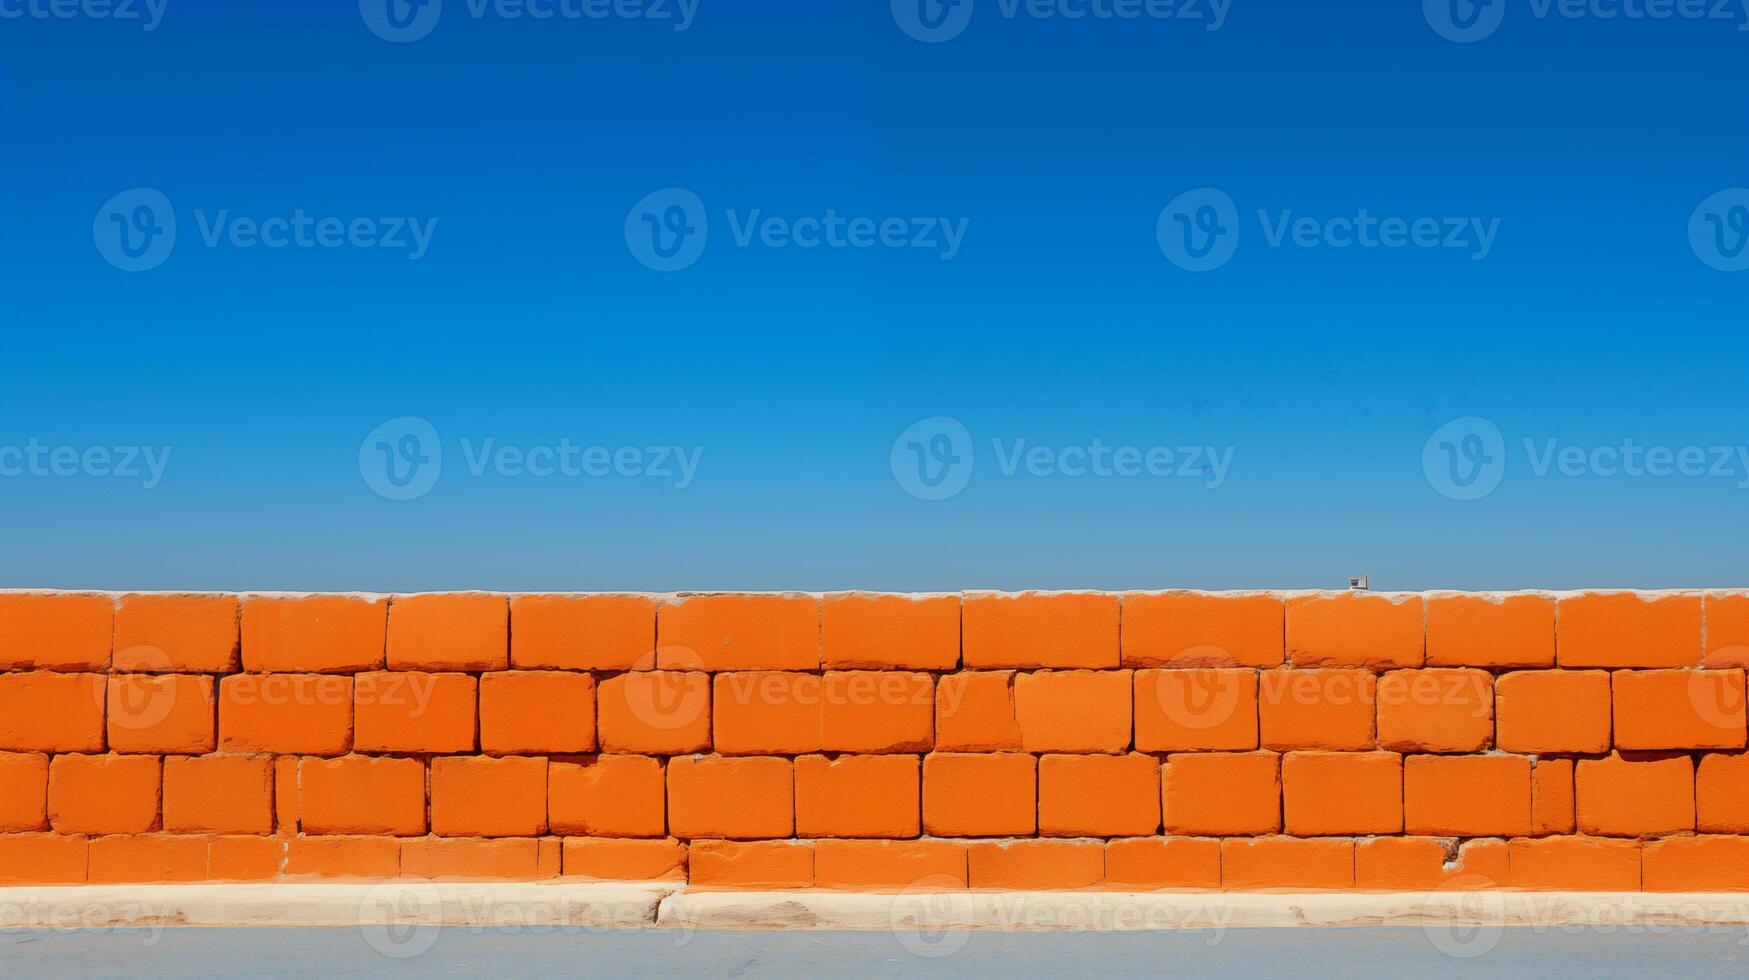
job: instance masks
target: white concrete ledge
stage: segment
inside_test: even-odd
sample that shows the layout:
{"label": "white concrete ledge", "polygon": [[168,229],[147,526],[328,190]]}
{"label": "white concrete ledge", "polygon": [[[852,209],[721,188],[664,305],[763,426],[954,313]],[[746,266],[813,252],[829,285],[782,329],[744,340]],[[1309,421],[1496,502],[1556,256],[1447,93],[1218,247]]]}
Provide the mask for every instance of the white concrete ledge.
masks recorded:
{"label": "white concrete ledge", "polygon": [[397,880],[374,883],[309,883],[38,886],[0,888],[0,928],[107,928],[137,926],[280,926],[333,927],[451,925],[648,927],[654,924],[659,901],[675,887],[658,883],[484,882],[443,882]]}
{"label": "white concrete ledge", "polygon": [[659,927],[703,929],[813,929],[880,930],[921,934],[943,930],[1049,931],[1054,930],[1129,931],[1200,928],[1399,926],[1523,926],[1558,928],[1634,925],[1691,926],[1749,924],[1749,894],[1557,893],[1553,892],[1239,893],[976,892],[872,894],[868,893],[680,891],[662,900],[657,920]]}
{"label": "white concrete ledge", "polygon": [[394,881],[350,884],[227,884],[0,887],[0,930],[188,926],[354,927],[380,931],[435,926],[626,928],[876,930],[924,939],[941,931],[1126,931],[1279,927],[1416,926],[1578,928],[1749,926],[1749,893],[1579,893],[1480,891],[1361,893],[902,892],[898,893],[690,891],[677,884],[537,882],[527,883]]}

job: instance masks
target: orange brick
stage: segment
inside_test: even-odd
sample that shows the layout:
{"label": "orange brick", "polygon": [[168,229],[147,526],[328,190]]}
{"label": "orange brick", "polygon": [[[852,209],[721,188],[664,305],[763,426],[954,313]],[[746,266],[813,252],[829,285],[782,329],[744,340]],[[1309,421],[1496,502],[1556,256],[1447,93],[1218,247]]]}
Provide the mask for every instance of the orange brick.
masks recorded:
{"label": "orange brick", "polygon": [[1355,843],[1349,838],[1322,838],[1304,839],[1276,836],[1249,838],[1229,838],[1222,841],[1222,885],[1227,890],[1279,889],[1345,889],[1354,887]]}
{"label": "orange brick", "polygon": [[1692,761],[1685,755],[1637,757],[1625,758],[1617,754],[1605,759],[1581,759],[1576,766],[1576,810],[1579,833],[1597,836],[1648,836],[1695,830],[1694,776]]}
{"label": "orange brick", "polygon": [[1540,753],[1601,753],[1609,750],[1611,727],[1610,673],[1598,670],[1576,671],[1554,670],[1506,673],[1495,679],[1496,744],[1499,749],[1511,752]]}
{"label": "orange brick", "polygon": [[1258,727],[1257,674],[1251,669],[1174,669],[1135,671],[1133,700],[1136,749],[1143,751],[1249,750],[1258,748]]}
{"label": "orange brick", "polygon": [[1015,679],[1015,706],[1024,748],[1030,752],[1124,752],[1131,743],[1132,670],[1101,671],[1084,670],[1048,671],[1018,675]]}
{"label": "orange brick", "polygon": [[1119,888],[1140,890],[1176,888],[1197,889],[1217,889],[1221,886],[1220,863],[1220,841],[1212,839],[1185,837],[1146,837],[1109,840],[1106,844],[1105,866],[1105,884]]}
{"label": "orange brick", "polygon": [[100,674],[35,672],[0,673],[0,750],[63,752],[101,752],[105,745],[105,677]]}
{"label": "orange brick", "polygon": [[1710,667],[1749,667],[1749,593],[1708,593],[1703,601],[1705,648],[1704,665]]}
{"label": "orange brick", "polygon": [[244,836],[215,836],[209,840],[206,879],[214,881],[271,881],[279,876],[285,857],[286,841],[278,837]]}
{"label": "orange brick", "polygon": [[1172,754],[1162,772],[1163,822],[1167,834],[1216,836],[1274,834],[1281,829],[1280,758],[1273,752],[1244,753]]}
{"label": "orange brick", "polygon": [[163,829],[171,833],[270,834],[274,831],[273,786],[273,761],[265,757],[212,755],[199,757],[173,756],[163,760]]}
{"label": "orange brick", "polygon": [[588,752],[596,749],[595,682],[589,674],[559,671],[508,671],[481,674],[479,693],[480,738],[482,751],[495,754]]}
{"label": "orange brick", "polygon": [[778,841],[743,842],[719,840],[693,841],[689,850],[689,884],[693,886],[722,886],[770,888],[807,888],[814,884],[814,846],[812,842]]}
{"label": "orange brick", "polygon": [[996,671],[970,671],[939,677],[936,687],[935,746],[940,751],[997,751],[1021,748],[1020,730],[1015,715],[1012,672]]}
{"label": "orange brick", "polygon": [[298,761],[297,774],[299,785],[299,821],[305,834],[322,835],[416,836],[426,834],[426,766],[416,759],[349,756],[336,759],[306,758]]}
{"label": "orange brick", "polygon": [[1741,668],[1701,670],[1681,669],[1614,672],[1611,678],[1614,710],[1614,739],[1617,749],[1673,749],[1742,748],[1746,745],[1745,680]]}
{"label": "orange brick", "polygon": [[107,679],[107,741],[112,751],[134,753],[206,753],[216,748],[216,709],[214,677],[201,675],[111,674]]}
{"label": "orange brick", "polygon": [[825,751],[875,753],[928,751],[933,745],[935,682],[931,674],[892,670],[884,671],[827,671],[822,678],[822,708],[821,725],[822,747]]}
{"label": "orange brick", "polygon": [[1128,593],[1123,596],[1121,623],[1122,665],[1133,667],[1278,667],[1284,660],[1284,602],[1274,595],[1233,595],[1175,592],[1171,593]]}
{"label": "orange brick", "polygon": [[219,684],[219,749],[228,752],[260,752],[338,756],[350,749],[352,738],[353,678],[318,674],[240,674],[224,677]]}
{"label": "orange brick", "polygon": [[638,671],[604,679],[597,690],[599,738],[603,751],[676,755],[707,751],[711,745],[710,675],[702,672]]}
{"label": "orange brick", "polygon": [[91,883],[184,883],[204,880],[207,873],[209,843],[207,837],[163,834],[96,837],[90,841],[87,879]]}
{"label": "orange brick", "polygon": [[240,607],[242,664],[245,670],[284,672],[351,672],[383,668],[388,604],[385,599],[332,595],[300,597],[244,596]]}
{"label": "orange brick", "polygon": [[923,758],[923,825],[929,835],[951,837],[1029,835],[1036,830],[1037,775],[1035,758],[1030,755],[1009,753],[989,754],[934,753]]}
{"label": "orange brick", "polygon": [[524,594],[510,598],[510,664],[517,669],[590,670],[647,670],[655,665],[655,603],[651,597],[639,595],[558,595]]}
{"label": "orange brick", "polygon": [[400,873],[402,877],[440,879],[477,879],[532,880],[542,877],[540,865],[540,841],[534,838],[451,838],[434,837],[403,840],[401,844]]}
{"label": "orange brick", "polygon": [[708,756],[672,758],[667,767],[668,826],[671,834],[684,839],[707,838],[765,838],[788,837],[793,831],[794,793],[793,767],[790,759],[765,757],[734,758]]}
{"label": "orange brick", "polygon": [[155,756],[92,755],[55,755],[50,765],[47,799],[47,818],[55,831],[65,834],[134,834],[158,829],[161,788],[161,760]]}
{"label": "orange brick", "polygon": [[122,597],[116,610],[114,628],[114,669],[148,672],[223,673],[239,669],[239,603],[235,595],[187,594],[130,594]]}
{"label": "orange brick", "polygon": [[0,834],[0,885],[41,884],[84,884],[87,879],[88,844],[86,837],[44,833],[23,833],[19,834]]}
{"label": "orange brick", "polygon": [[799,756],[794,763],[796,836],[801,837],[864,837],[877,838],[916,837],[919,833],[920,765],[916,756],[884,755],[846,755],[831,759],[820,755]]}
{"label": "orange brick", "polygon": [[563,842],[563,874],[568,877],[580,877],[601,880],[631,880],[684,879],[687,860],[687,846],[674,839],[615,839],[565,838]]}
{"label": "orange brick", "polygon": [[312,836],[288,838],[284,874],[288,877],[302,877],[393,878],[400,872],[400,839],[392,837],[374,837]]}
{"label": "orange brick", "polygon": [[1749,838],[1733,836],[1700,836],[1672,838],[1645,842],[1642,848],[1642,889],[1651,892],[1704,892],[1749,890]]}
{"label": "orange brick", "polygon": [[1092,593],[1051,593],[1027,592],[1010,594],[970,593],[964,597],[962,612],[962,658],[966,668],[1111,668],[1119,665],[1119,598],[1115,595]]}
{"label": "orange brick", "polygon": [[1339,594],[1302,596],[1287,600],[1285,625],[1287,660],[1297,667],[1319,667],[1417,668],[1424,664],[1424,614],[1422,597],[1348,592]]}
{"label": "orange brick", "polygon": [[1438,595],[1426,599],[1426,663],[1432,667],[1527,668],[1555,666],[1555,601],[1540,595]]}
{"label": "orange brick", "polygon": [[1532,761],[1524,756],[1500,755],[1452,756],[1416,755],[1404,759],[1403,786],[1404,833],[1415,835],[1470,837],[1495,836],[1524,836],[1532,833]]}
{"label": "orange brick", "polygon": [[865,593],[842,593],[825,596],[821,619],[821,643],[822,665],[827,668],[951,670],[958,666],[960,651],[960,598],[956,595],[884,595]]}
{"label": "orange brick", "polygon": [[900,841],[823,839],[815,843],[815,887],[868,890],[945,890],[966,888],[968,880],[967,845],[953,841],[917,840]]}
{"label": "orange brick", "polygon": [[275,821],[280,835],[289,835],[297,833],[299,828],[299,816],[302,805],[300,788],[299,759],[291,756],[281,756],[274,759],[275,797]]}
{"label": "orange brick", "polygon": [[665,773],[659,759],[630,755],[601,755],[586,765],[556,762],[549,764],[549,824],[554,834],[574,834],[598,837],[662,837],[666,831]]}
{"label": "orange brick", "polygon": [[392,670],[474,671],[506,669],[509,661],[509,603],[504,595],[480,593],[430,593],[394,597],[389,608],[387,628],[387,666]]}
{"label": "orange brick", "polygon": [[1559,600],[1557,615],[1557,661],[1560,667],[1648,668],[1697,666],[1702,658],[1702,603],[1699,595],[1670,595],[1654,597],[1630,592],[1588,594]]}
{"label": "orange brick", "polygon": [[1641,884],[1641,855],[1639,841],[1577,836],[1558,836],[1529,839],[1514,839],[1508,842],[1509,887],[1521,889],[1577,891],[1638,891]]}
{"label": "orange brick", "polygon": [[1259,677],[1259,722],[1260,744],[1263,748],[1279,750],[1299,749],[1348,750],[1371,749],[1375,744],[1376,676],[1369,671],[1348,669],[1263,671]]}
{"label": "orange brick", "polygon": [[664,669],[744,670],[817,670],[820,666],[820,600],[814,596],[729,594],[682,597],[657,606],[657,666]]}
{"label": "orange brick", "polygon": [[547,759],[525,757],[445,757],[432,759],[430,769],[430,817],[432,833],[440,836],[485,837],[537,836],[547,830]]}
{"label": "orange brick", "polygon": [[114,602],[108,595],[72,593],[49,594],[0,594],[0,670],[37,669],[72,671],[107,669],[110,663]]}
{"label": "orange brick", "polygon": [[1074,755],[1046,754],[1038,762],[1038,823],[1041,836],[1077,837],[1142,836],[1158,833],[1161,823],[1161,765],[1153,756],[1141,754],[1117,755]]}
{"label": "orange brick", "polygon": [[1301,836],[1368,834],[1394,834],[1403,832],[1403,767],[1401,755],[1389,752],[1340,753],[1322,752],[1289,752],[1282,758],[1282,779],[1284,823],[1287,834]]}
{"label": "orange brick", "polygon": [[398,752],[421,753],[472,752],[476,746],[477,681],[474,676],[462,673],[433,673],[410,671],[358,673],[355,680],[355,749],[364,752]]}
{"label": "orange brick", "polygon": [[46,802],[49,765],[48,757],[41,753],[0,753],[0,834],[40,831],[47,828]]}
{"label": "orange brick", "polygon": [[822,750],[822,678],[814,674],[768,671],[718,673],[713,679],[712,707],[713,719],[712,742],[718,752],[725,754],[800,754]]}
{"label": "orange brick", "polygon": [[1540,759],[1535,762],[1532,771],[1532,835],[1572,834],[1576,828],[1574,764],[1572,759]]}
{"label": "orange brick", "polygon": [[1734,834],[1749,833],[1749,754],[1709,753],[1700,757],[1696,772],[1696,829],[1703,833]]}
{"label": "orange brick", "polygon": [[1105,851],[1103,842],[1035,839],[1006,842],[977,842],[968,846],[968,879],[970,887],[1021,890],[1052,890],[1089,888],[1101,884],[1104,879]]}
{"label": "orange brick", "polygon": [[1427,837],[1378,837],[1357,842],[1355,849],[1355,888],[1363,890],[1439,890],[1490,889],[1503,887],[1508,879],[1508,848],[1505,841],[1488,839],[1469,840],[1460,844]]}
{"label": "orange brick", "polygon": [[1389,671],[1380,677],[1377,688],[1377,736],[1380,747],[1400,751],[1445,752],[1474,752],[1488,748],[1494,736],[1494,699],[1492,678],[1486,671],[1475,669],[1432,668],[1420,670]]}

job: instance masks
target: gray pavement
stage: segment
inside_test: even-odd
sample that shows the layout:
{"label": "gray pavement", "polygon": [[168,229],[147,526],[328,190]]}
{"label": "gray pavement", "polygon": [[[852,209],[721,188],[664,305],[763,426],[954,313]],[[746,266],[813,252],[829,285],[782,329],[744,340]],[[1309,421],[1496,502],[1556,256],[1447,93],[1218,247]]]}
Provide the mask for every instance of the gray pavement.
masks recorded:
{"label": "gray pavement", "polygon": [[1128,933],[693,932],[430,927],[405,931],[277,928],[185,928],[76,931],[0,931],[0,976],[66,976],[544,976],[785,977],[818,975],[855,977],[980,976],[1414,977],[1418,979],[1483,975],[1509,977],[1698,977],[1740,975],[1749,970],[1749,934],[1742,928],[1596,931],[1514,928],[1458,932],[1423,928],[1247,929]]}

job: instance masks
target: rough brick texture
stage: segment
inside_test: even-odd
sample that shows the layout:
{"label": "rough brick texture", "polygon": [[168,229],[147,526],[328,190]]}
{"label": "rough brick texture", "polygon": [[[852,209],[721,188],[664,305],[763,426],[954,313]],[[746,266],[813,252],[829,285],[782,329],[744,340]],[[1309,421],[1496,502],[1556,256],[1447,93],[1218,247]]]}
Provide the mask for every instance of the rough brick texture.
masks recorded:
{"label": "rough brick texture", "polygon": [[1749,593],[1425,594],[1230,592],[606,595],[459,593],[390,596],[29,591],[0,594],[0,884],[427,878],[666,880],[729,888],[1408,889],[1749,890]]}

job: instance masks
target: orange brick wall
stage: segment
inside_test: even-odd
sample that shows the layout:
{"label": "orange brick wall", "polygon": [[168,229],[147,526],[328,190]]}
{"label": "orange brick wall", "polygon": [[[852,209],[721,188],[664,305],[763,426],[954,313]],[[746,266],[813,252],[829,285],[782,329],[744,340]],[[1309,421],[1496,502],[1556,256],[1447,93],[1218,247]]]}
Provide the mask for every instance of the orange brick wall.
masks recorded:
{"label": "orange brick wall", "polygon": [[0,884],[416,877],[667,879],[727,887],[1209,888],[1700,890],[1749,888],[1749,794],[1744,665],[1749,662],[1749,593],[1452,594],[1133,592],[930,595],[333,595],[0,593]]}

